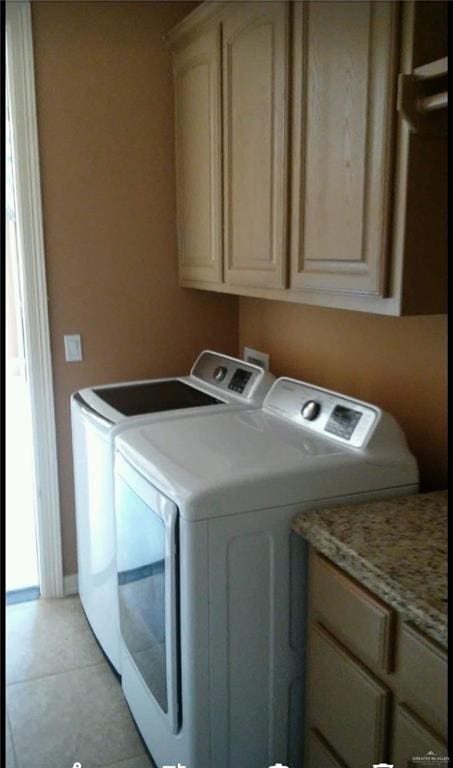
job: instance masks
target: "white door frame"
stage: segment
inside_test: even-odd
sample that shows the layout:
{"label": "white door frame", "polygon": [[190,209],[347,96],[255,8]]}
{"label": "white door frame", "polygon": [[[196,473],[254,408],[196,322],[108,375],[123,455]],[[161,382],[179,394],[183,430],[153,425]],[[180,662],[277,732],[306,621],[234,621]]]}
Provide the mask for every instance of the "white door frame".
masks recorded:
{"label": "white door frame", "polygon": [[23,294],[23,317],[26,365],[30,390],[34,456],[37,542],[40,593],[44,597],[59,597],[64,595],[63,582],[58,477],[55,421],[44,247],[35,91],[32,27],[30,2],[6,2],[6,70],[11,116],[12,149],[16,203],[17,237],[21,283]]}

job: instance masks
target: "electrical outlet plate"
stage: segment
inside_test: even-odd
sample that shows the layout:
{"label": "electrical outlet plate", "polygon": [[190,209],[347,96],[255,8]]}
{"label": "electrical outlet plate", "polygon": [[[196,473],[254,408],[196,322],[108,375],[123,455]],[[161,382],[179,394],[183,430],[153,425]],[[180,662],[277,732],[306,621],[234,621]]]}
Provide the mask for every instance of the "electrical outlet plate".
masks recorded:
{"label": "electrical outlet plate", "polygon": [[252,364],[258,365],[264,369],[264,370],[269,371],[269,354],[255,350],[254,348],[244,347],[243,356],[244,360]]}
{"label": "electrical outlet plate", "polygon": [[83,357],[82,355],[81,336],[78,334],[73,334],[64,336],[65,358],[66,362],[71,362],[82,361]]}

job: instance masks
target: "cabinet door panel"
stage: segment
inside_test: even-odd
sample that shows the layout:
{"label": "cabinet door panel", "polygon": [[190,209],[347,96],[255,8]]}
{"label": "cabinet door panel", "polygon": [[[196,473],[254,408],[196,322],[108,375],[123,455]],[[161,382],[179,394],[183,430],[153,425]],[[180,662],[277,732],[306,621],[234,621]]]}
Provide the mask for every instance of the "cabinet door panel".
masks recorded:
{"label": "cabinet door panel", "polygon": [[308,702],[310,725],[318,730],[339,756],[343,760],[352,768],[362,768],[382,760],[386,751],[386,726],[390,694],[388,690],[365,670],[349,653],[318,625],[312,625],[310,640],[310,677]]}
{"label": "cabinet door panel", "polygon": [[433,727],[446,738],[447,732],[447,700],[448,696],[447,671],[447,657],[446,653],[422,633],[409,624],[404,624],[401,631],[399,652],[401,675],[401,686],[405,702]]}
{"label": "cabinet door panel", "polygon": [[221,282],[222,245],[221,232],[221,156],[220,133],[221,128],[220,75],[220,29],[218,25],[174,54],[176,131],[177,198],[179,267],[180,279]]}
{"label": "cabinet door panel", "polygon": [[319,734],[314,730],[310,730],[308,735],[307,754],[307,768],[347,768],[346,764],[337,758]]}
{"label": "cabinet door panel", "polygon": [[389,669],[391,642],[393,638],[392,625],[393,614],[390,608],[372,595],[368,591],[331,563],[316,554],[312,559],[311,582],[313,610],[319,615],[322,623],[330,629],[341,641],[364,661],[371,661],[385,671]]}
{"label": "cabinet door panel", "polygon": [[336,1],[297,3],[295,9],[293,164],[293,195],[291,287],[365,294],[384,294],[385,280],[391,151],[391,128],[395,91],[395,42],[397,2],[346,2]]}
{"label": "cabinet door panel", "polygon": [[[404,706],[398,706],[395,715],[395,724],[393,740],[392,759],[398,768],[414,768],[418,765],[426,766],[430,763],[412,759],[424,757],[431,751],[439,758],[447,755],[446,745],[441,742],[423,723]],[[443,764],[440,760],[437,764]]]}
{"label": "cabinet door panel", "polygon": [[285,274],[286,206],[286,132],[288,4],[284,2],[250,3],[238,3],[236,9],[227,14],[224,23],[223,65],[224,79],[225,267],[225,281],[230,284],[263,287],[283,287]]}

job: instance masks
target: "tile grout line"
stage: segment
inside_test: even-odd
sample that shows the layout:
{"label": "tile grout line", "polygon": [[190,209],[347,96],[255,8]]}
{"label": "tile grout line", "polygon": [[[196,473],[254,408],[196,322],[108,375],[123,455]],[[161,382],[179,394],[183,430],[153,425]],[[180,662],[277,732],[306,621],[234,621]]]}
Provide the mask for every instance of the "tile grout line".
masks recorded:
{"label": "tile grout line", "polygon": [[[52,672],[45,674],[27,678],[23,680],[18,680],[10,682],[6,682],[6,689],[13,686],[19,685],[30,682],[33,682],[44,679],[48,677],[53,677],[94,667],[100,666],[104,666],[108,668],[108,664],[103,659],[99,662],[94,662],[94,663],[59,671],[57,672]],[[112,676],[116,679],[114,675],[112,672]]]}
{"label": "tile grout line", "polygon": [[5,706],[5,710],[10,737],[12,750],[13,752],[14,764],[15,768],[20,768],[20,764],[19,762],[18,755],[14,739],[12,724],[8,710],[7,706]]}

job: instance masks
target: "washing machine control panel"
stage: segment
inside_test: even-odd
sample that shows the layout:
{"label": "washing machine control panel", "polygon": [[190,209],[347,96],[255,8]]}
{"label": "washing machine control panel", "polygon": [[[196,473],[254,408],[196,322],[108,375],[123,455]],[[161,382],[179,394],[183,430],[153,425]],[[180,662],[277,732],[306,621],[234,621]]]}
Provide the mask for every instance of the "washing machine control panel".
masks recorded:
{"label": "washing machine control panel", "polygon": [[337,393],[287,378],[279,378],[266,396],[263,406],[264,410],[291,421],[297,425],[356,448],[362,447],[367,443],[379,420],[381,413],[380,409],[367,403],[347,398]]}
{"label": "washing machine control panel", "polygon": [[249,381],[252,376],[252,372],[241,368],[236,368],[229,382],[228,387],[229,389],[242,394],[247,386]]}
{"label": "washing machine control panel", "polygon": [[325,431],[337,436],[350,440],[354,432],[356,427],[363,416],[362,412],[352,408],[348,408],[342,405],[336,404],[325,426]]}
{"label": "washing machine control panel", "polygon": [[217,353],[206,351],[200,355],[192,370],[191,374],[222,391],[238,395],[245,399],[250,398],[265,375],[265,371],[258,366]]}

